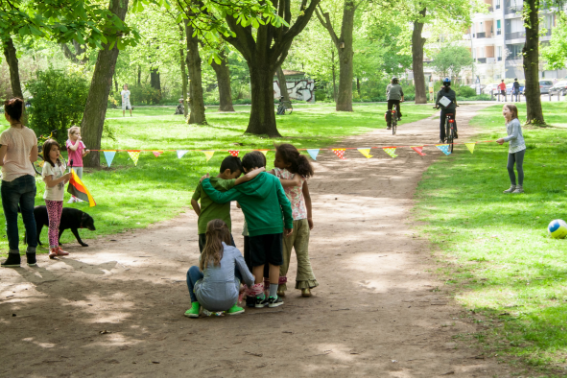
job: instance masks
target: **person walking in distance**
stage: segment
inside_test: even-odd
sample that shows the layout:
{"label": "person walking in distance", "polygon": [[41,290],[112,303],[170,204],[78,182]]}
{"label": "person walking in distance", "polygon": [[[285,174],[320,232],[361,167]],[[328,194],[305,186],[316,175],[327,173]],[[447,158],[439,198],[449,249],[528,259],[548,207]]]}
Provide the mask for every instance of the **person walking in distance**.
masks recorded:
{"label": "person walking in distance", "polygon": [[506,83],[505,85],[504,80],[501,80],[501,82],[498,86],[500,93],[504,98],[504,102],[507,102]]}
{"label": "person walking in distance", "polygon": [[130,101],[130,92],[128,89],[128,85],[124,83],[123,89],[121,92],[122,100],[122,104],[123,116],[125,116],[125,111],[127,108],[130,112],[131,117],[132,115],[132,107]]}
{"label": "person walking in distance", "polygon": [[513,88],[513,96],[512,101],[514,101],[514,96],[515,98],[515,102],[518,102],[520,90],[520,85],[517,78],[514,79]]}

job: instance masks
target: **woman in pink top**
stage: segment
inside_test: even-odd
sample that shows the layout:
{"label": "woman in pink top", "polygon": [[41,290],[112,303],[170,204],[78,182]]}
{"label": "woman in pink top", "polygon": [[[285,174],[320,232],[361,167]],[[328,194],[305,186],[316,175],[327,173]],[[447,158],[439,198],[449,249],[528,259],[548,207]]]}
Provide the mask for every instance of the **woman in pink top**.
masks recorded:
{"label": "woman in pink top", "polygon": [[[77,174],[80,179],[82,179],[83,171],[83,157],[87,155],[90,152],[82,141],[80,127],[76,126],[72,126],[68,131],[68,136],[69,138],[66,143],[66,146],[68,154],[68,166],[72,166],[72,167]],[[68,203],[80,202],[81,200],[73,196],[72,196]]]}
{"label": "woman in pink top", "polygon": [[28,247],[26,253],[28,266],[36,266],[37,233],[34,212],[36,189],[35,171],[32,164],[38,157],[37,139],[34,131],[23,125],[21,121],[24,108],[23,99],[15,98],[5,102],[4,106],[6,119],[11,126],[0,135],[0,165],[2,169],[1,198],[5,217],[9,247],[8,259],[1,264],[2,267],[20,267],[21,260],[19,252],[18,215],[18,206],[19,204],[27,236]]}

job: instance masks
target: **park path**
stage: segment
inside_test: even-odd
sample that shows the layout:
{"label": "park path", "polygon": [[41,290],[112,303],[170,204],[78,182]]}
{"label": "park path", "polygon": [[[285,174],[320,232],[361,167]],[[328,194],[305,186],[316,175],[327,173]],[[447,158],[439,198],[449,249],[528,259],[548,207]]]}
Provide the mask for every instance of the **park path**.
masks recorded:
{"label": "park path", "polygon": [[[189,210],[175,219],[154,225],[144,230],[91,240],[89,249],[69,244],[70,257],[56,261],[40,255],[38,268],[4,269],[0,272],[0,317],[2,332],[0,377],[261,377],[424,377],[509,377],[508,367],[492,358],[477,358],[483,353],[475,342],[463,341],[453,336],[473,333],[479,329],[469,319],[465,310],[451,301],[439,276],[432,274],[437,268],[428,242],[415,231],[411,215],[416,187],[428,165],[436,159],[456,159],[467,150],[460,145],[453,156],[445,157],[435,147],[425,148],[425,158],[407,148],[397,150],[399,158],[391,159],[383,151],[373,150],[374,158],[366,159],[355,150],[348,150],[344,162],[329,151],[321,152],[315,165],[316,175],[309,183],[313,199],[315,227],[311,237],[310,254],[319,285],[312,298],[301,298],[298,291],[289,291],[284,306],[273,309],[248,309],[242,316],[193,319],[182,317],[190,302],[184,280],[186,270],[198,260],[196,216]],[[393,136],[384,129],[345,139],[341,145],[347,147],[430,144],[438,139],[437,119],[432,118],[398,127],[398,135]],[[473,134],[467,122],[483,105],[459,107],[460,141]],[[243,216],[233,205],[234,233],[238,246],[242,246],[241,232]],[[290,276],[296,274],[294,256]]]}

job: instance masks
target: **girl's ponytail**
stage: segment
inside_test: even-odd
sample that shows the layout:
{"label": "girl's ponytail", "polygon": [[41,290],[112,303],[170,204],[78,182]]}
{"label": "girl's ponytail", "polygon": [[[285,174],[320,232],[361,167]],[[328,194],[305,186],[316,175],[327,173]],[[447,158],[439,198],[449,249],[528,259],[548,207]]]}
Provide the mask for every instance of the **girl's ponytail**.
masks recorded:
{"label": "girl's ponytail", "polygon": [[300,154],[296,147],[290,144],[282,144],[277,147],[277,151],[283,159],[286,164],[291,164],[288,169],[291,173],[298,174],[305,178],[313,177],[314,173],[313,169],[309,161],[306,156]]}
{"label": "girl's ponytail", "polygon": [[230,246],[231,242],[230,233],[226,224],[221,219],[214,219],[207,223],[206,238],[206,243],[200,258],[199,269],[203,272],[212,261],[214,267],[220,266],[220,262],[223,257],[224,248],[222,242]]}

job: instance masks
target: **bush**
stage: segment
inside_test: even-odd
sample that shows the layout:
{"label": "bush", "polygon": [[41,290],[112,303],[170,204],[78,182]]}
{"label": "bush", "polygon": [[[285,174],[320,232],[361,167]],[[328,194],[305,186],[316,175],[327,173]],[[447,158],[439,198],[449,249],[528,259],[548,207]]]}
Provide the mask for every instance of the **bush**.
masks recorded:
{"label": "bush", "polygon": [[27,84],[27,89],[31,94],[33,98],[31,102],[29,126],[36,131],[37,135],[48,135],[55,130],[54,136],[57,141],[64,144],[67,138],[67,131],[71,126],[80,124],[82,118],[89,89],[89,83],[77,73],[68,73],[60,70],[56,70],[51,67],[45,71],[38,71],[35,79],[30,80]]}
{"label": "bush", "polygon": [[494,101],[497,99],[490,96],[492,95],[486,94],[482,94],[480,95],[468,97],[457,97],[457,101]]}
{"label": "bush", "polygon": [[[160,104],[162,99],[162,95],[160,91],[148,85],[135,85],[128,88],[130,89],[131,95],[130,101],[132,106],[141,105],[153,105]],[[119,106],[121,106],[121,98],[120,93],[118,93],[119,99]]]}
{"label": "bush", "polygon": [[476,90],[468,86],[460,86],[456,88],[455,89],[456,95],[460,97],[466,97],[464,98],[472,97],[476,96]]}
{"label": "bush", "polygon": [[315,93],[315,101],[326,101],[327,99],[327,94],[325,90],[323,89],[319,90],[316,90]]}

